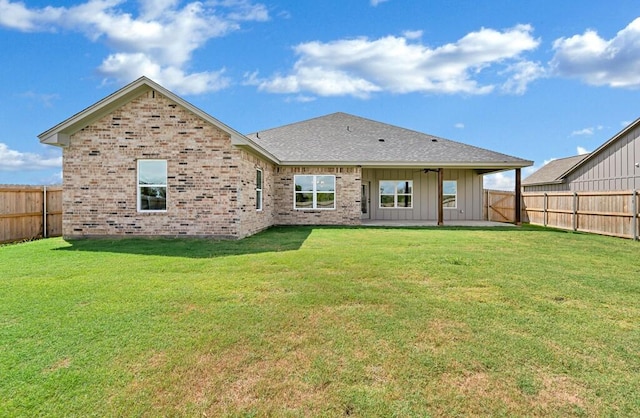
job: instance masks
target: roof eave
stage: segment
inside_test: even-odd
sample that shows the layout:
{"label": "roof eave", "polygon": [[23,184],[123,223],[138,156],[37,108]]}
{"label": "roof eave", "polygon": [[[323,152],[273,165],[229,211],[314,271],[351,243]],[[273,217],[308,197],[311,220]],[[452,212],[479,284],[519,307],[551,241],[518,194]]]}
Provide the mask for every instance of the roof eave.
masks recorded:
{"label": "roof eave", "polygon": [[365,168],[385,168],[390,167],[425,168],[450,168],[473,169],[488,169],[503,170],[521,168],[527,167],[533,165],[532,161],[523,160],[516,162],[449,162],[427,161],[353,161],[329,160],[307,161],[302,160],[290,161],[285,160],[279,163],[283,166],[359,166]]}
{"label": "roof eave", "polygon": [[564,179],[557,179],[559,180],[548,181],[527,183],[523,182],[522,185],[523,186],[534,186],[551,185],[560,184],[564,183]]}

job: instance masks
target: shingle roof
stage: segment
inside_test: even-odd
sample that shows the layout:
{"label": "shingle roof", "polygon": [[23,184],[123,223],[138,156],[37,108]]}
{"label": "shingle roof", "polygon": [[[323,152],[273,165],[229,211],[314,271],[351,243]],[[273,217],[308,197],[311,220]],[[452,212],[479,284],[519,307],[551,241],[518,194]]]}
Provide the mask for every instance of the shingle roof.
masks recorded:
{"label": "shingle roof", "polygon": [[419,132],[343,113],[334,113],[328,115],[247,135],[250,139],[273,154],[284,164],[307,164],[348,163],[366,165],[408,165],[462,167],[509,168],[524,167],[532,165],[531,161]]}
{"label": "shingle roof", "polygon": [[589,154],[580,155],[553,160],[548,163],[523,180],[522,183],[523,186],[529,185],[544,184],[559,182],[562,180],[562,176],[573,167],[589,156]]}

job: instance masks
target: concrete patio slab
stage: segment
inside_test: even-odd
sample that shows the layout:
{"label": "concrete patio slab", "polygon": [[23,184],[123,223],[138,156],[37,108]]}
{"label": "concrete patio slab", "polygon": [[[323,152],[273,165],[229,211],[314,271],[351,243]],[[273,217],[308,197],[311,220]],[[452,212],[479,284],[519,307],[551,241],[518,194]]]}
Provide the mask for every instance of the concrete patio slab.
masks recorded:
{"label": "concrete patio slab", "polygon": [[[406,227],[433,227],[437,226],[437,221],[421,220],[362,220],[361,226]],[[445,221],[443,226],[481,227],[513,227],[517,225],[510,223],[505,223],[489,221]]]}

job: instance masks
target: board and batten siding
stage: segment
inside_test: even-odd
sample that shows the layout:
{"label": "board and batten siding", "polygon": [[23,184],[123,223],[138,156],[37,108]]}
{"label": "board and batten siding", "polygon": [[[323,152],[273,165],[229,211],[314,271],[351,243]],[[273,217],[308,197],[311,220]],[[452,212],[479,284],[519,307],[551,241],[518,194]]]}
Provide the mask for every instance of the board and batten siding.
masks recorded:
{"label": "board and batten siding", "polygon": [[523,185],[523,192],[557,192],[570,191],[569,184],[565,183],[549,183],[551,184],[529,185]]}
{"label": "board and batten siding", "polygon": [[[362,168],[362,182],[370,186],[370,207],[371,219],[376,220],[437,220],[437,172],[425,172],[421,169],[380,169]],[[443,215],[445,220],[483,220],[483,177],[472,170],[460,169],[445,169],[443,175],[445,180],[454,180],[458,182],[457,208],[453,209],[445,208]],[[379,184],[380,180],[413,180],[413,207],[409,209],[399,208],[379,208]]]}
{"label": "board and batten siding", "polygon": [[636,167],[636,163],[640,163],[640,127],[637,127],[611,144],[585,163],[566,178],[566,182],[569,186],[568,191],[615,191],[640,189],[640,167]]}

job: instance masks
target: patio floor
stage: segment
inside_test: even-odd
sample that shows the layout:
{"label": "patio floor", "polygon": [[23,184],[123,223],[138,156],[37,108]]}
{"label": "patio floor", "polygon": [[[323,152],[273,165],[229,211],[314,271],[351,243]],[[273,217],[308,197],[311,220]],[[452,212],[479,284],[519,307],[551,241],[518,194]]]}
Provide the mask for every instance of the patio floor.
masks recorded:
{"label": "patio floor", "polygon": [[[428,227],[437,226],[437,221],[433,220],[417,220],[419,221],[411,220],[368,220],[363,219],[361,225],[366,226],[402,227]],[[448,221],[444,221],[444,226],[482,227],[514,227],[515,225],[511,223],[505,223],[489,221],[455,221],[452,220]]]}

